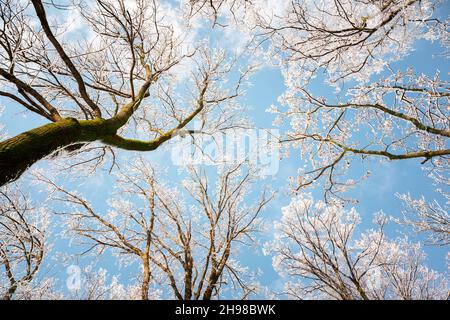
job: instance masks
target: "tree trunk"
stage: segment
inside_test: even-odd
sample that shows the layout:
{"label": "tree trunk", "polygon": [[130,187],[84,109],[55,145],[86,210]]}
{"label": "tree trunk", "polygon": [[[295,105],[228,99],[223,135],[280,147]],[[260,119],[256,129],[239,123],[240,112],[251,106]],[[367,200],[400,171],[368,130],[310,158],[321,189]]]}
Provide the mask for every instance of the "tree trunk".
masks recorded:
{"label": "tree trunk", "polygon": [[23,172],[37,161],[49,155],[58,149],[76,143],[94,141],[104,137],[114,135],[116,130],[113,124],[108,121],[100,118],[92,120],[78,120],[71,118],[67,118],[54,123],[50,123],[15,136],[0,143],[0,186],[17,179],[21,176]]}
{"label": "tree trunk", "polygon": [[12,298],[17,289],[17,282],[13,283],[5,294],[4,293],[3,300],[12,300]]}
{"label": "tree trunk", "polygon": [[143,261],[143,279],[141,289],[141,299],[144,300],[149,300],[149,293],[148,295],[149,289],[150,277],[151,277],[149,261],[148,257],[145,257]]}
{"label": "tree trunk", "polygon": [[209,279],[208,287],[206,289],[203,295],[203,300],[211,300],[213,291],[219,279],[219,273],[215,272],[217,271],[212,270]]}

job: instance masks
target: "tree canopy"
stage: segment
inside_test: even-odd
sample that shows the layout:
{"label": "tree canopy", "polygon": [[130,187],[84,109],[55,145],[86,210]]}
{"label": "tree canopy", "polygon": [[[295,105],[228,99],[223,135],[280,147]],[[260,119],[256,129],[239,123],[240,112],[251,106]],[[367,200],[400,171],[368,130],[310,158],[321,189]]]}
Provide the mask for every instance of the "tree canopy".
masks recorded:
{"label": "tree canopy", "polygon": [[[450,228],[449,205],[450,167],[450,75],[448,67],[450,36],[448,3],[444,0],[304,0],[282,1],[256,0],[107,0],[83,1],[0,0],[0,103],[4,106],[0,138],[0,294],[4,299],[65,298],[93,299],[137,298],[205,299],[267,297],[275,294],[294,299],[449,299],[448,271],[427,268],[426,250],[421,243],[448,251]],[[392,164],[401,162],[429,181],[416,190],[412,187],[389,191],[404,207],[389,215],[378,213],[369,229],[361,212],[374,205],[363,194],[372,175],[382,172]],[[109,281],[106,270],[69,266],[76,282],[67,285],[70,295],[57,290],[54,277],[40,276],[49,258],[60,255],[71,261],[72,251],[53,253],[52,246],[59,238],[70,239],[88,261],[110,255],[118,265],[133,265],[132,280],[120,285],[117,274]],[[261,284],[262,269],[245,265],[245,251],[256,247],[271,260],[271,268],[284,280],[282,291]],[[382,199],[377,202],[378,210],[394,210]],[[272,171],[264,171],[263,161],[277,162]],[[175,153],[177,143],[181,143],[189,158]],[[267,93],[279,92],[275,101],[266,101]],[[362,200],[371,203],[355,208]],[[172,158],[162,151],[172,149]]]}

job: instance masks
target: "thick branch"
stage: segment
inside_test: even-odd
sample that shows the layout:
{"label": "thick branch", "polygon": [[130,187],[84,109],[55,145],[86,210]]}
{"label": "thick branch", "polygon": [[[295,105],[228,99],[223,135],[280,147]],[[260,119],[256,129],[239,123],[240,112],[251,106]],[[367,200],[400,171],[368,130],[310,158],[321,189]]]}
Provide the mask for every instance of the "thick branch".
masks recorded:
{"label": "thick branch", "polygon": [[26,92],[32,96],[48,110],[51,116],[51,121],[57,121],[61,120],[61,117],[56,109],[40,94],[30,86],[10,73],[0,68],[0,76],[11,82],[15,84],[19,91],[22,90]]}
{"label": "thick branch", "polygon": [[368,108],[377,109],[390,115],[404,120],[409,122],[413,124],[417,129],[425,131],[430,133],[447,137],[450,137],[450,130],[441,129],[426,125],[417,119],[404,113],[396,111],[378,103],[372,104],[363,104],[351,103],[353,102],[343,104],[335,105],[328,104],[314,97],[305,90],[301,90],[307,97],[310,102],[315,105],[319,107],[329,108],[334,109],[341,109],[352,108],[359,109]]}
{"label": "thick branch", "polygon": [[117,116],[107,120],[99,118],[92,120],[78,120],[71,118],[65,119],[36,128],[13,137],[0,143],[0,186],[19,178],[23,172],[37,161],[51,154],[56,150],[75,143],[88,142],[99,140],[105,143],[125,150],[146,151],[152,151],[176,135],[178,130],[186,126],[204,107],[203,101],[201,99],[197,108],[177,126],[151,141],[143,141],[131,139],[126,139],[116,135],[116,131],[127,122],[133,111],[145,96],[150,81],[147,86],[142,87],[138,96],[138,100],[126,105]]}
{"label": "thick branch", "polygon": [[101,112],[97,104],[93,102],[86,91],[86,87],[81,75],[71,60],[65,52],[63,48],[56,38],[53,34],[47,20],[45,10],[43,5],[40,0],[32,0],[33,5],[42,27],[47,37],[53,45],[61,58],[69,69],[72,75],[75,79],[77,83],[79,91],[82,97],[93,111],[96,117],[101,117]]}
{"label": "thick branch", "polygon": [[113,134],[107,121],[100,119],[79,121],[75,119],[69,118],[54,123],[50,123],[28,131],[6,140],[0,143],[0,186],[17,179],[25,170],[37,161],[49,155],[56,150],[74,143],[81,142],[93,141],[109,134]]}

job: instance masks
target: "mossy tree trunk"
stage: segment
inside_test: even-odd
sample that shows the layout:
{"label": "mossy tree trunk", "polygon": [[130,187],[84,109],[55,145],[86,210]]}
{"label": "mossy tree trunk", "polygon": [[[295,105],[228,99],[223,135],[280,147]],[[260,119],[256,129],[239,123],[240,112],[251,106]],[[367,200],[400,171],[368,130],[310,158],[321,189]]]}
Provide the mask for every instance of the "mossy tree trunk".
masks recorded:
{"label": "mossy tree trunk", "polygon": [[32,165],[39,160],[44,158],[57,150],[70,145],[79,143],[96,141],[98,140],[105,144],[126,150],[141,151],[151,151],[156,149],[162,144],[177,134],[178,130],[182,128],[197,115],[203,107],[203,104],[182,122],[153,140],[145,141],[124,138],[116,134],[117,130],[123,126],[127,121],[130,115],[120,113],[114,117],[109,119],[98,118],[91,120],[79,120],[72,118],[66,118],[56,122],[47,124],[25,132],[4,141],[0,142],[0,186],[17,179]]}
{"label": "mossy tree trunk", "polygon": [[4,141],[0,142],[0,185],[3,185],[20,177],[24,171],[37,161],[51,154],[56,150],[75,143],[94,141],[109,136],[114,136],[115,132],[115,128],[106,120],[101,119],[89,120],[77,120],[72,118],[68,118],[57,122],[47,124],[42,126],[25,132]]}

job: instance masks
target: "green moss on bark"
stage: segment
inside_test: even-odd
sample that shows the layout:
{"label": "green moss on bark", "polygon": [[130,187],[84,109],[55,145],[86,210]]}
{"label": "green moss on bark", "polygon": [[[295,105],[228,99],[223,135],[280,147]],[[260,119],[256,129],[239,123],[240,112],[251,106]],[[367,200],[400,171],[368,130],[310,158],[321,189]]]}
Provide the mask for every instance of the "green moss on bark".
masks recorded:
{"label": "green moss on bark", "polygon": [[105,119],[84,120],[80,121],[72,118],[67,118],[58,122],[50,123],[28,131],[6,140],[0,143],[0,185],[3,185],[18,178],[25,170],[37,161],[51,154],[56,150],[74,143],[95,141],[105,136],[116,133],[114,129]]}

